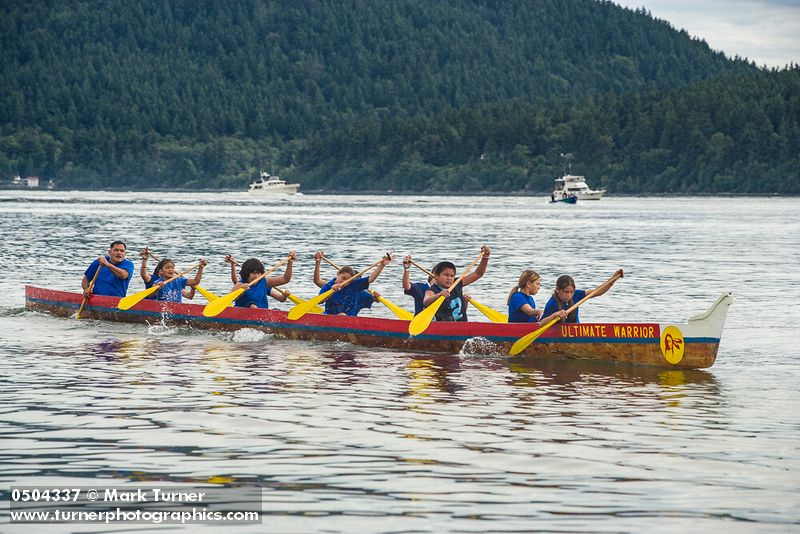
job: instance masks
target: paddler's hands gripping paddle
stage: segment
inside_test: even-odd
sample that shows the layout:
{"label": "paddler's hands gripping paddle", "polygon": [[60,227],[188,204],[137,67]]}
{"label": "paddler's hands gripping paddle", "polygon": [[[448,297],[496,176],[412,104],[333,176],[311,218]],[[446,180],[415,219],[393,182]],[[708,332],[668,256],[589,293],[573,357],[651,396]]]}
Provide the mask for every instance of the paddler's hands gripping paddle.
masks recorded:
{"label": "paddler's hands gripping paddle", "polygon": [[97,269],[87,289],[84,293],[83,299],[78,311],[75,317],[76,319],[80,319],[83,310],[88,299],[87,294],[92,292],[94,286],[100,271],[104,265],[99,264]]}
{"label": "paddler's hands gripping paddle", "polygon": [[[279,292],[283,295],[288,297],[293,303],[298,304],[306,302],[293,294],[279,288],[273,286],[272,290],[273,289]],[[314,306],[310,311],[310,313],[318,314],[322,314],[324,310],[318,306]],[[233,264],[237,266],[242,266],[239,262],[235,260],[231,256],[231,260]],[[227,258],[226,256],[226,261],[228,261]]]}
{"label": "paddler's hands gripping paddle", "polygon": [[[288,320],[296,320],[300,318],[310,311],[313,307],[321,304],[331,296],[337,290],[332,288],[301,304],[294,306],[289,312],[287,316]],[[342,289],[361,276],[385,260],[385,256],[382,258],[339,285],[338,290]]]}
{"label": "paddler's hands gripping paddle", "polygon": [[[410,320],[413,318],[413,314],[385,298],[373,291],[371,291],[372,296],[383,304],[401,320]],[[339,271],[341,268],[330,260],[323,254],[320,258]]]}
{"label": "paddler's hands gripping paddle", "polygon": [[[195,285],[194,288],[204,296],[209,302],[219,297],[215,294],[209,291],[198,285]],[[146,249],[146,254],[156,261],[160,262],[162,260],[148,249]]]}
{"label": "paddler's hands gripping paddle", "polygon": [[[523,351],[547,330],[553,325],[561,319],[561,317],[557,317],[545,325],[517,340],[512,346],[510,351],[510,355],[516,355]],[[623,277],[624,272],[620,269],[606,282],[588,293],[581,300],[574,304],[565,311],[567,315],[576,309],[588,300],[595,296],[604,289],[606,290],[619,278]]]}
{"label": "paddler's hands gripping paddle", "polygon": [[122,310],[128,310],[147,297],[157,291],[162,287],[185,274],[198,268],[204,262],[200,262],[192,267],[174,275],[174,276],[165,281],[161,284],[155,284],[149,288],[137,293],[125,297],[120,300],[117,307]]}
{"label": "paddler's hands gripping paddle", "polygon": [[[437,299],[417,315],[410,321],[408,330],[410,335],[415,336],[424,332],[428,327],[432,321],[436,313],[441,306],[445,299],[444,291]],[[484,256],[484,251],[482,250],[475,259],[462,273],[447,290],[448,293],[454,289],[468,273]]]}
{"label": "paddler's hands gripping paddle", "polygon": [[220,313],[231,304],[245,291],[257,283],[262,279],[279,267],[289,261],[289,256],[274,265],[252,281],[224,296],[215,299],[209,302],[203,309],[203,315],[207,317],[214,317]]}
{"label": "paddler's hands gripping paddle", "polygon": [[[508,317],[504,314],[485,305],[477,301],[473,297],[468,300],[472,304],[488,318],[495,323],[508,323]],[[432,273],[417,263],[413,259],[409,259],[410,263],[412,264],[429,276],[435,278]]]}

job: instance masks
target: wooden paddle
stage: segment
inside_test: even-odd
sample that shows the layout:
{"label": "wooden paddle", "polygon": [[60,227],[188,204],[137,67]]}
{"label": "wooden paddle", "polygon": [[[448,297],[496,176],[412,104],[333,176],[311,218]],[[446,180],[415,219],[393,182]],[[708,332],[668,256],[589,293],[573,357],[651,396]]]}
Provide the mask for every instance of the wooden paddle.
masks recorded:
{"label": "wooden paddle", "polygon": [[288,257],[274,265],[251,282],[245,284],[245,286],[235,290],[227,295],[220,297],[209,302],[204,308],[203,315],[207,317],[214,317],[220,313],[231,304],[245,291],[282,265],[288,262]]}
{"label": "wooden paddle", "polygon": [[[375,291],[370,291],[374,298],[377,297],[377,300],[383,304],[401,320],[409,320],[413,319],[413,314],[385,298],[379,295],[377,295]],[[327,256],[322,255],[321,258],[337,270],[341,268],[326,257]],[[388,252],[386,256],[391,256]]]}
{"label": "wooden paddle", "polygon": [[[516,355],[523,351],[547,330],[553,325],[561,319],[561,317],[557,317],[545,325],[517,340],[512,346],[510,352],[511,355]],[[610,279],[585,295],[581,300],[574,304],[566,310],[567,315],[572,312],[588,300],[592,298],[604,287],[611,284],[623,275],[618,272],[613,275]]]}
{"label": "wooden paddle", "polygon": [[[274,289],[283,295],[288,297],[293,303],[298,304],[306,302],[295,295],[276,287],[270,289]],[[308,312],[315,314],[322,314],[324,310],[320,306],[315,306]],[[241,264],[237,261],[233,260],[234,265],[241,266]]]}
{"label": "wooden paddle", "polygon": [[[335,291],[332,287],[331,289],[301,304],[294,306],[289,312],[287,316],[288,320],[296,320],[300,318],[310,311],[310,309],[321,304],[331,296]],[[340,290],[347,286],[353,281],[379,264],[385,259],[383,257],[371,265],[340,284],[339,289]]]}
{"label": "wooden paddle", "polygon": [[[99,264],[97,269],[88,287],[88,292],[92,293],[91,292],[93,288],[100,271],[104,265]],[[75,318],[80,320],[81,314],[88,299],[84,291],[84,295],[83,297],[82,302],[77,313]]]}
{"label": "wooden paddle", "polygon": [[[195,285],[194,288],[199,292],[209,301],[216,299],[218,296],[211,292],[205,289],[198,285]],[[148,250],[147,254],[153,259],[159,262],[162,260],[158,256]]]}
{"label": "wooden paddle", "polygon": [[[472,298],[468,301],[472,304],[488,318],[493,322],[498,323],[508,323],[508,317],[504,314],[485,305]],[[411,263],[429,276],[435,278],[431,272],[418,264],[412,259]]]}
{"label": "wooden paddle", "polygon": [[[410,335],[415,336],[424,332],[428,327],[432,321],[436,313],[441,306],[445,299],[445,295],[441,294],[436,300],[418,314],[410,321],[408,330]],[[448,292],[453,290],[461,281],[466,274],[483,258],[484,254],[483,249],[475,259],[462,273],[448,289]]]}
{"label": "wooden paddle", "polygon": [[196,265],[177,274],[167,280],[162,284],[164,285],[154,284],[149,288],[134,294],[125,297],[120,300],[117,307],[122,310],[128,310],[144,299],[148,296],[154,293],[162,287],[185,274],[198,268],[202,263],[197,263]]}

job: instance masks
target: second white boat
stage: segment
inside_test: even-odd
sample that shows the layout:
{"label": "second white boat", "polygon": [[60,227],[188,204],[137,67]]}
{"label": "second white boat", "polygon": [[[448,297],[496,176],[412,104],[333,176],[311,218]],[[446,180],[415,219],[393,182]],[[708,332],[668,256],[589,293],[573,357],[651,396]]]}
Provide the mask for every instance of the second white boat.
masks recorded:
{"label": "second white boat", "polygon": [[249,194],[255,196],[288,195],[295,194],[301,185],[297,183],[290,184],[276,176],[271,175],[267,172],[261,172],[259,178],[249,185]]}

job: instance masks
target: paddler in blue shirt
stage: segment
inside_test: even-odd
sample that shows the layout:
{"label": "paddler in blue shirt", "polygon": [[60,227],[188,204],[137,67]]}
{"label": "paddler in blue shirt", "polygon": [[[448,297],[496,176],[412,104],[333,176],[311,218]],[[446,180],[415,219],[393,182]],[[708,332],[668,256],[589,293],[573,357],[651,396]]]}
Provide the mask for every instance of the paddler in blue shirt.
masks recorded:
{"label": "paddler in blue shirt", "polygon": [[527,322],[541,322],[545,323],[555,318],[556,315],[565,320],[567,316],[563,310],[556,311],[553,316],[543,317],[543,311],[536,308],[534,296],[541,287],[541,279],[539,274],[532,270],[525,270],[521,274],[517,283],[510,292],[507,300],[508,308],[508,323]]}
{"label": "paddler in blue shirt", "polygon": [[[568,275],[561,275],[557,280],[555,290],[545,306],[543,315],[548,317],[556,312],[570,308],[575,303],[583,299],[588,291],[581,289],[576,289],[576,285],[573,278]],[[613,278],[609,283],[607,282],[590,291],[596,291],[595,296],[600,296],[607,292],[615,282],[617,278]],[[564,320],[564,323],[579,323],[579,309],[575,308]],[[615,274],[621,277],[624,273],[620,268]]]}
{"label": "paddler in blue shirt", "polygon": [[[288,255],[286,267],[282,275],[263,278],[257,283],[245,290],[235,302],[235,307],[269,309],[268,296],[282,302],[288,298],[289,292],[279,292],[275,288],[290,282],[293,274],[293,264],[297,257],[296,253],[293,249]],[[264,273],[265,269],[263,263],[255,258],[250,258],[241,264],[241,270],[238,277],[236,271],[236,259],[228,253],[224,260],[231,265],[231,279],[234,284],[233,291],[244,287]]]}
{"label": "paddler in blue shirt", "polygon": [[[110,244],[108,254],[95,259],[85,271],[81,284],[86,298],[90,298],[93,294],[109,296],[125,297],[130,280],[134,271],[134,264],[129,260],[125,259],[126,249],[125,243],[121,241],[115,241]],[[90,290],[90,282],[93,278],[97,275],[94,285]]]}
{"label": "paddler in blue shirt", "polygon": [[361,277],[350,283],[339,291],[337,286],[350,279],[356,274],[352,267],[346,266],[339,269],[336,277],[331,279],[327,282],[323,281],[320,275],[320,265],[324,252],[319,250],[314,256],[315,260],[314,283],[320,288],[320,294],[333,288],[337,291],[326,300],[324,313],[330,315],[341,315],[356,316],[365,305],[369,292],[365,295],[362,291],[368,289],[369,285],[379,276],[385,266],[391,261],[391,257],[384,257],[380,263],[373,270],[368,277]]}

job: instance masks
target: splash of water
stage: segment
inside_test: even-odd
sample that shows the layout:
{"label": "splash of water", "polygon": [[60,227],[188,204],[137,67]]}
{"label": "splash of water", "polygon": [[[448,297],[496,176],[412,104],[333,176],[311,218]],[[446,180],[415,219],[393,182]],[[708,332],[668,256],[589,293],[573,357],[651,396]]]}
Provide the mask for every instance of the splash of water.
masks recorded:
{"label": "splash of water", "polygon": [[158,322],[154,324],[147,322],[148,326],[148,334],[159,336],[167,336],[175,334],[178,330],[174,327],[170,327],[167,323],[167,319],[169,315],[166,311],[162,311],[160,318]]}
{"label": "splash of water", "polygon": [[461,351],[459,352],[459,356],[476,356],[497,355],[501,354],[496,344],[483,337],[468,338],[462,347]]}
{"label": "splash of water", "polygon": [[261,341],[268,337],[268,334],[262,331],[250,328],[244,328],[234,332],[231,337],[231,341],[237,343],[252,343]]}

